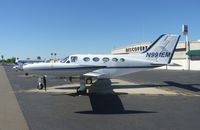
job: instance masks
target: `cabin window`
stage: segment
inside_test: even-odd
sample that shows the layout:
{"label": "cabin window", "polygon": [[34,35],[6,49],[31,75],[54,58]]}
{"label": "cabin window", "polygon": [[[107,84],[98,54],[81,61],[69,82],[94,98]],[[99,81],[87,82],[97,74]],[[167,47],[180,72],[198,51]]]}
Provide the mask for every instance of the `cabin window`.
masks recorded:
{"label": "cabin window", "polygon": [[108,57],[104,57],[103,60],[104,62],[108,62],[109,60],[109,58]]}
{"label": "cabin window", "polygon": [[98,62],[100,59],[98,57],[94,57],[93,60],[94,62]]}
{"label": "cabin window", "polygon": [[113,58],[112,60],[113,62],[117,62],[119,60],[117,58]]}
{"label": "cabin window", "polygon": [[86,57],[82,59],[86,62],[90,61],[90,58],[88,57]]}
{"label": "cabin window", "polygon": [[78,58],[77,56],[72,56],[71,58],[71,62],[77,62]]}
{"label": "cabin window", "polygon": [[123,62],[126,60],[124,58],[119,58],[121,59],[118,61]]}

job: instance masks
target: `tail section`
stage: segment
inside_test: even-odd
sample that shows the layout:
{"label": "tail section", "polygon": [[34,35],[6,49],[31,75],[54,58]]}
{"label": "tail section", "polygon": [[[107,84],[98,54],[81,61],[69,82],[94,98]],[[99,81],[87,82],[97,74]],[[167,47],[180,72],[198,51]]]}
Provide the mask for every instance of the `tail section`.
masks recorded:
{"label": "tail section", "polygon": [[141,54],[144,59],[147,60],[151,61],[152,63],[159,64],[168,64],[170,63],[172,58],[175,51],[175,49],[180,38],[180,35],[164,34],[165,35],[161,35],[155,42],[150,45],[148,49]]}

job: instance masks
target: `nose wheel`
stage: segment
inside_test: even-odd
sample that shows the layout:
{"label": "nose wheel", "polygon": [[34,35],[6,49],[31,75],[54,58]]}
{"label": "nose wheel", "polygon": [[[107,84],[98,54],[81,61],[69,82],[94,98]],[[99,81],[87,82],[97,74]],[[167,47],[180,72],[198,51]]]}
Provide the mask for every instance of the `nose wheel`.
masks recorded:
{"label": "nose wheel", "polygon": [[40,82],[37,86],[37,89],[42,90],[44,87],[45,86],[41,83]]}
{"label": "nose wheel", "polygon": [[42,76],[44,77],[40,77],[38,78],[38,82],[37,89],[41,90],[44,89],[45,89],[46,92],[46,76]]}

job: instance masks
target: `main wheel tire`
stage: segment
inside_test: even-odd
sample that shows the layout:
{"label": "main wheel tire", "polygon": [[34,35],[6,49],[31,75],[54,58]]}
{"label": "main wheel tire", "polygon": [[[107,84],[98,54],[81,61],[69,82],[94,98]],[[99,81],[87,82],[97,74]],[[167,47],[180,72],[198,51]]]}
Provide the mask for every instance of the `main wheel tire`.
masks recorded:
{"label": "main wheel tire", "polygon": [[88,78],[87,80],[86,78],[86,84],[92,84],[92,78]]}

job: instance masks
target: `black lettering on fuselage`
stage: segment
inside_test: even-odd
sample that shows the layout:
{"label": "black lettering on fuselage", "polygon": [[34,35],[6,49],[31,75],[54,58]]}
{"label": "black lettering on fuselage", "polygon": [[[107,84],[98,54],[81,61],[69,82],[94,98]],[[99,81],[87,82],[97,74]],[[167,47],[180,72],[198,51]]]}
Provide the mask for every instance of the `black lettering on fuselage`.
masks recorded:
{"label": "black lettering on fuselage", "polygon": [[150,57],[151,58],[156,57],[154,58],[161,57],[170,57],[171,53],[169,52],[159,52],[161,53],[155,52],[147,52],[146,55],[146,57]]}

